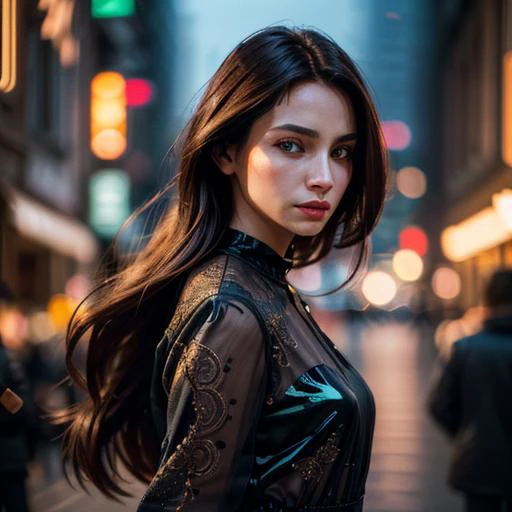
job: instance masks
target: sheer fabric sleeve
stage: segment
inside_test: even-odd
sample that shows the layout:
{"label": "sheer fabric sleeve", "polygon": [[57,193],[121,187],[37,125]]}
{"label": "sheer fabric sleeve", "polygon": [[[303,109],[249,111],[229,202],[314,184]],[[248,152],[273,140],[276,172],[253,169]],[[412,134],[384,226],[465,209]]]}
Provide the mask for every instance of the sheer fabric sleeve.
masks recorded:
{"label": "sheer fabric sleeve", "polygon": [[[162,455],[159,469],[141,503],[138,511],[224,512],[237,510],[249,480],[254,458],[254,446],[255,430],[264,400],[266,373],[264,336],[256,317],[248,307],[237,301],[226,301],[217,298],[200,307],[188,324],[189,340],[177,340],[177,346],[184,344],[178,357],[169,356],[163,376],[164,385],[168,386],[167,431],[162,447]],[[199,326],[190,328],[196,318],[200,319]]]}

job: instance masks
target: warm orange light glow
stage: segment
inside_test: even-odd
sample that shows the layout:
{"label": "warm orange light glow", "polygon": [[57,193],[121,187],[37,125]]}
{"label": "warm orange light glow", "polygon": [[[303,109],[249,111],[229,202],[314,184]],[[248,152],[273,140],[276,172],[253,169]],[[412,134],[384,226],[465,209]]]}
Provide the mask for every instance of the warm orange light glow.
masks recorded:
{"label": "warm orange light glow", "polygon": [[502,191],[493,195],[492,199],[493,207],[498,213],[508,228],[508,229],[512,230],[512,189],[503,189]]}
{"label": "warm orange light glow", "polygon": [[459,295],[461,290],[461,279],[458,273],[454,270],[448,267],[439,267],[434,273],[432,277],[432,288],[435,294],[440,298],[445,300],[449,300],[453,299]]}
{"label": "warm orange light glow", "polygon": [[61,332],[65,330],[76,306],[76,303],[71,298],[64,294],[57,294],[52,296],[48,304],[48,313],[54,328]]}
{"label": "warm orange light glow", "polygon": [[111,71],[106,71],[98,74],[94,77],[91,83],[91,94],[105,99],[116,98],[121,98],[124,96],[125,84],[125,78],[119,73]]}
{"label": "warm orange light glow", "polygon": [[92,120],[94,124],[93,130],[100,130],[106,127],[122,125],[126,119],[126,109],[121,99],[117,98],[113,98],[110,100],[106,100],[102,98],[97,98],[91,106],[92,112]]}
{"label": "warm orange light glow", "polygon": [[395,282],[391,276],[385,272],[381,271],[370,271],[364,279],[362,286],[362,292],[366,299],[371,303],[378,306],[384,306],[393,300],[397,292],[397,287]]}
{"label": "warm orange light glow", "polygon": [[17,77],[16,55],[17,51],[17,4],[16,0],[2,0],[2,24],[1,31],[2,35],[1,42],[1,48],[2,56],[1,63],[0,86],[0,91],[7,93],[12,91],[15,88]]}
{"label": "warm orange light glow", "polygon": [[91,141],[91,148],[94,154],[99,158],[105,160],[113,160],[118,158],[123,154],[126,149],[126,138],[123,133],[115,129],[105,129],[96,134]]}
{"label": "warm orange light glow", "polygon": [[396,177],[397,189],[406,197],[412,199],[419,198],[425,194],[427,184],[425,175],[421,170],[416,167],[404,167],[398,171]]}
{"label": "warm orange light glow", "polygon": [[126,95],[125,80],[123,76],[117,72],[107,71],[96,75],[91,83],[91,151],[99,158],[105,160],[114,160],[120,157],[125,151],[127,146],[126,133]]}
{"label": "warm orange light glow", "polygon": [[416,281],[421,275],[423,271],[423,262],[420,256],[415,251],[408,249],[402,249],[395,253],[392,260],[393,269],[399,278],[405,281]]}
{"label": "warm orange light glow", "polygon": [[503,83],[502,98],[503,102],[502,113],[502,157],[504,162],[508,165],[512,167],[512,50],[508,50],[503,57]]}
{"label": "warm orange light glow", "polygon": [[456,225],[446,228],[441,235],[441,247],[446,257],[452,261],[462,261],[477,254],[482,251],[496,246],[512,238],[512,230],[503,217],[494,207],[487,207],[479,212]]}

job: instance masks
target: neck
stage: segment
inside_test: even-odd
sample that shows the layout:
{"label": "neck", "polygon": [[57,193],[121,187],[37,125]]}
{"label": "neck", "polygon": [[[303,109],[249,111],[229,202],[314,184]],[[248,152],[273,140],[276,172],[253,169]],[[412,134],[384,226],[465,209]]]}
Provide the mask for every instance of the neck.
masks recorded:
{"label": "neck", "polygon": [[275,230],[269,225],[260,226],[248,225],[239,219],[233,219],[230,225],[231,228],[245,233],[250,236],[266,244],[282,257],[284,257],[289,246],[293,239],[293,235],[282,228]]}

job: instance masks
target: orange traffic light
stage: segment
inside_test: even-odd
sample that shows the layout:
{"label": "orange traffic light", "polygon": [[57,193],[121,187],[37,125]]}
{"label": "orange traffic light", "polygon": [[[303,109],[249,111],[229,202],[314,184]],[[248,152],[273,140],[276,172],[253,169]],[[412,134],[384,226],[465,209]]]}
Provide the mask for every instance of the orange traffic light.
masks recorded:
{"label": "orange traffic light", "polygon": [[126,86],[124,77],[117,72],[107,71],[96,75],[91,83],[91,151],[99,158],[105,160],[114,160],[120,157],[126,149],[127,144],[126,137]]}

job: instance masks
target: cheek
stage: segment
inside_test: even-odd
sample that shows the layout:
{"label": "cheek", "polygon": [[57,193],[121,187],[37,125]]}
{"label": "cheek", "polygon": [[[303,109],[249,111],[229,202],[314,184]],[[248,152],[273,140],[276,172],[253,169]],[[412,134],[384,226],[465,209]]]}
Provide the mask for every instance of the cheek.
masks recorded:
{"label": "cheek", "polygon": [[249,194],[253,197],[264,194],[267,198],[280,191],[284,175],[280,166],[263,151],[260,149],[256,148],[249,154],[247,170],[248,168],[247,185]]}
{"label": "cheek", "polygon": [[341,200],[349,184],[351,177],[351,168],[346,168],[342,169],[335,184],[337,199]]}

